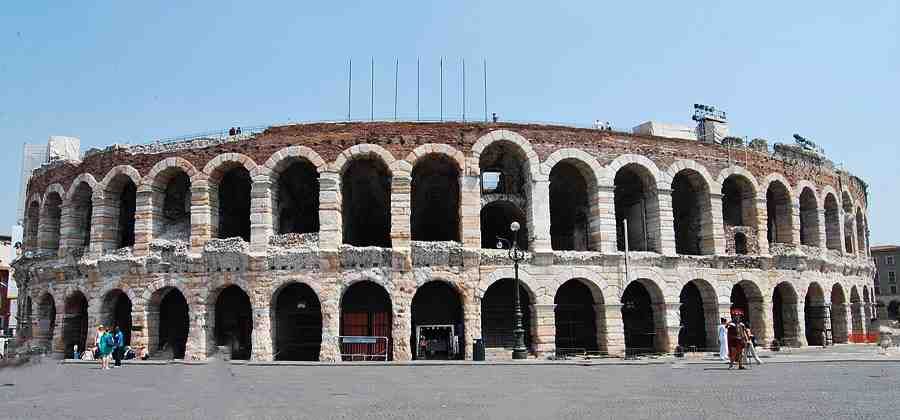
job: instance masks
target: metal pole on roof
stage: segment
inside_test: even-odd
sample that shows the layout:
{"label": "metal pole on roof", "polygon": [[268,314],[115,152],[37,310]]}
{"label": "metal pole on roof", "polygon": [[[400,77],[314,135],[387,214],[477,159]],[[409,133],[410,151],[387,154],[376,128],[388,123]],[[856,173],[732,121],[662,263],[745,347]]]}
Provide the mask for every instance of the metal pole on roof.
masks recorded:
{"label": "metal pole on roof", "polygon": [[374,122],[374,64],[374,56],[371,60],[371,68],[370,79],[371,83],[370,104],[370,120]]}
{"label": "metal pole on roof", "polygon": [[464,123],[466,120],[466,89],[465,66],[465,60],[463,57],[462,62],[462,119]]}
{"label": "metal pole on roof", "polygon": [[440,121],[443,121],[443,59],[441,56],[440,61],[440,115]]}
{"label": "metal pole on roof", "polygon": [[398,80],[399,64],[399,60],[395,58],[395,75],[394,108],[394,120],[396,121],[397,119],[398,89]]}
{"label": "metal pole on roof", "polygon": [[347,118],[348,122],[351,121],[351,106],[352,84],[352,59],[353,58],[349,59],[348,78],[348,101]]}

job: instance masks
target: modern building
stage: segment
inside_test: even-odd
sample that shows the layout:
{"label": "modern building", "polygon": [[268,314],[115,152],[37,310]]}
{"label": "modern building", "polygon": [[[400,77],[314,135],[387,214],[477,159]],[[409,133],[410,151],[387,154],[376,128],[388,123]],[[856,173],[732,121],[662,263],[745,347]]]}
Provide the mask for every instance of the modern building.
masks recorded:
{"label": "modern building", "polygon": [[15,327],[16,318],[15,316],[17,308],[15,303],[17,295],[17,288],[10,274],[13,251],[12,237],[0,234],[0,329],[3,333],[2,335],[7,337],[11,336]]}
{"label": "modern building", "polygon": [[[508,357],[519,339],[516,312],[521,312],[521,339],[530,358],[570,352],[641,353],[715,347],[717,320],[740,308],[759,340],[797,346],[866,341],[873,312],[872,262],[868,252],[867,185],[803,143],[777,145],[770,151],[763,139],[746,146],[738,137],[724,147],[713,135],[702,141],[602,130],[531,124],[452,122],[301,123],[225,135],[89,151],[81,161],[52,164],[36,171],[27,185],[23,257],[13,263],[22,306],[20,324],[35,326],[20,336],[61,354],[93,342],[95,324],[122,326],[132,346],[145,346],[157,357],[204,359],[224,346],[234,358],[337,361],[360,359],[472,358],[474,344],[482,339],[491,357]],[[516,270],[507,249],[513,241],[526,252]]]}
{"label": "modern building", "polygon": [[873,246],[871,249],[872,258],[876,268],[874,283],[874,290],[877,301],[882,305],[884,305],[888,319],[892,320],[896,320],[900,319],[900,291],[898,291],[898,276],[900,276],[900,246],[894,245],[885,245],[881,246]]}

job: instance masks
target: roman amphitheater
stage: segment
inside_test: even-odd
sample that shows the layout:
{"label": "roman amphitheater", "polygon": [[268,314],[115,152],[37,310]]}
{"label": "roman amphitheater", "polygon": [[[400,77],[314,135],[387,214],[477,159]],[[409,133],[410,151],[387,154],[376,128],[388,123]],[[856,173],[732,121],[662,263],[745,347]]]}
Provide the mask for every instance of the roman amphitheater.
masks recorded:
{"label": "roman amphitheater", "polygon": [[[36,171],[28,184],[24,253],[14,264],[20,299],[20,340],[70,358],[74,346],[92,346],[97,324],[121,326],[131,347],[146,347],[156,358],[203,360],[224,349],[235,359],[337,361],[348,360],[472,359],[475,341],[483,340],[489,358],[508,358],[514,341],[514,295],[519,293],[529,356],[542,359],[571,352],[604,354],[659,353],[715,347],[717,319],[740,309],[760,342],[793,347],[866,341],[874,313],[868,240],[866,183],[801,145],[729,138],[719,143],[539,124],[374,122],[293,124],[228,136],[89,150],[80,161],[53,162]],[[519,289],[507,250],[497,248],[498,238],[513,239],[526,251],[519,268]],[[522,225],[513,238],[511,221]]]}

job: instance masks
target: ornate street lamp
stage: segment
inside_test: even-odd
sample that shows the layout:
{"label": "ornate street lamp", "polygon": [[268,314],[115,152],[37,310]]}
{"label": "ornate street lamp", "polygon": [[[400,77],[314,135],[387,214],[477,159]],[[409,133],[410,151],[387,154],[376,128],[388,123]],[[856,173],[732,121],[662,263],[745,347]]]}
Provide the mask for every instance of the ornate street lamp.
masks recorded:
{"label": "ornate street lamp", "polygon": [[517,234],[521,225],[517,222],[512,222],[510,226],[512,233],[512,239],[511,241],[498,236],[497,248],[502,250],[505,246],[509,247],[508,254],[509,258],[513,261],[515,278],[514,293],[514,315],[515,325],[513,330],[515,342],[512,355],[513,359],[527,359],[527,348],[525,347],[524,338],[523,315],[520,304],[520,283],[518,272],[519,262],[523,260],[525,255],[523,251],[518,248],[517,239]]}

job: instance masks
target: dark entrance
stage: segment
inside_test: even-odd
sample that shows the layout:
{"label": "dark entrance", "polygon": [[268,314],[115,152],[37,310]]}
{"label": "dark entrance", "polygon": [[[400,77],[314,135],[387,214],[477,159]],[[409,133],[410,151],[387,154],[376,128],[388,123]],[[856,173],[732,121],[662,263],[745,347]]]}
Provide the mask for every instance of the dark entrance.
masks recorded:
{"label": "dark entrance", "polygon": [[509,201],[495,201],[483,207],[481,211],[481,220],[482,248],[495,250],[498,236],[507,239],[512,239],[512,233],[510,230],[510,224],[514,221],[520,223],[520,229],[517,236],[518,246],[521,249],[528,249],[528,228],[524,214],[516,205]]}
{"label": "dark entrance", "polygon": [[706,326],[702,296],[699,289],[694,282],[689,282],[683,288],[680,294],[680,318],[679,345],[686,350],[703,350],[706,346]]}
{"label": "dark entrance", "polygon": [[184,296],[178,289],[171,288],[164,291],[159,307],[158,347],[155,350],[165,351],[170,350],[174,359],[184,359],[189,327],[189,315],[187,302]]}
{"label": "dark entrance", "polygon": [[354,343],[342,344],[341,351],[344,360],[364,359],[369,361],[374,356],[387,354],[388,360],[392,359],[392,318],[390,298],[385,290],[379,285],[370,281],[363,281],[351,285],[344,294],[341,305],[341,336],[352,336],[383,337],[387,338],[387,343],[381,340],[371,343]]}
{"label": "dark entrance", "polygon": [[232,285],[221,291],[216,301],[215,311],[216,319],[215,329],[216,345],[226,347],[231,353],[231,359],[249,360],[251,354],[252,313],[249,297],[240,287]]}
{"label": "dark entrance", "polygon": [[442,281],[431,281],[419,287],[412,301],[412,329],[410,341],[413,347],[413,360],[443,360],[462,359],[465,353],[463,347],[464,327],[462,311],[459,295],[453,287]]}
{"label": "dark entrance", "polygon": [[103,300],[101,318],[101,322],[113,332],[115,327],[119,327],[123,334],[126,345],[131,345],[132,303],[129,297],[121,290],[117,289],[107,293]]}
{"label": "dark entrance", "polygon": [[[514,330],[515,326],[514,304],[515,294],[515,280],[506,278],[496,281],[487,289],[482,300],[482,334],[485,346],[493,348],[513,348],[515,344]],[[531,348],[532,339],[531,328],[531,300],[528,292],[523,285],[519,285],[520,306],[523,316],[524,339],[526,348]]]}
{"label": "dark entrance", "polygon": [[773,321],[775,338],[784,345],[793,346],[797,345],[798,322],[796,310],[797,300],[797,295],[788,283],[780,283],[775,289],[773,295]]}
{"label": "dark entrance", "polygon": [[459,241],[460,235],[459,223],[460,211],[459,203],[460,195],[459,172],[455,163],[443,155],[431,154],[419,160],[412,172],[411,191],[411,211],[410,222],[412,241]]}
{"label": "dark entrance", "polygon": [[65,358],[72,358],[73,354],[74,346],[78,345],[78,351],[81,352],[86,348],[86,343],[88,328],[88,302],[84,295],[78,291],[66,298],[65,307],[65,316],[63,324],[63,329],[64,352]]}
{"label": "dark entrance", "polygon": [[650,353],[655,352],[656,342],[656,333],[651,297],[645,286],[637,281],[633,281],[626,288],[622,298],[622,313],[625,337],[626,354],[631,355]]}
{"label": "dark entrance", "polygon": [[252,181],[249,171],[242,166],[236,166],[224,174],[218,187],[218,238],[224,239],[235,237],[241,237],[245,242],[250,242],[250,214]]}
{"label": "dark entrance", "polygon": [[555,305],[556,347],[557,355],[591,352],[595,352],[599,350],[597,335],[596,313],[594,308],[595,304],[591,290],[581,280],[573,279],[563,284],[558,290],[554,300]]}
{"label": "dark entrance", "polygon": [[285,287],[278,293],[275,306],[275,327],[274,331],[275,339],[275,360],[314,361],[318,361],[321,347],[322,329],[322,319],[320,303],[318,298],[312,288],[305,284],[294,283]]}
{"label": "dark entrance", "polygon": [[342,198],[343,243],[354,246],[375,246],[387,248],[391,246],[390,229],[390,206],[391,174],[382,161],[370,158],[360,158],[348,163],[341,180]]}
{"label": "dark entrance", "polygon": [[804,303],[804,316],[805,332],[808,345],[813,346],[824,346],[831,331],[827,329],[826,320],[827,316],[823,291],[818,284],[813,283],[809,286]]}

